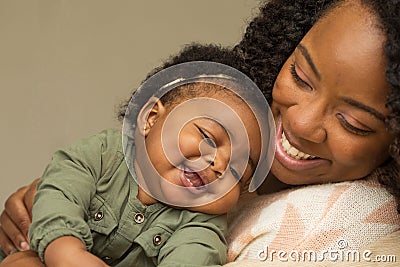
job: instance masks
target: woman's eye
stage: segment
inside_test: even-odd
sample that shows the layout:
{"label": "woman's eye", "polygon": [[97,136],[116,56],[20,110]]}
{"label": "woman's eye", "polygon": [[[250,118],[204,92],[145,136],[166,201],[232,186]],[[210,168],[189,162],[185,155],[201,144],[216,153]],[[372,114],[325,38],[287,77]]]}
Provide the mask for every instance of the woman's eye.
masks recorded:
{"label": "woman's eye", "polygon": [[349,123],[346,119],[342,114],[339,113],[335,115],[344,128],[350,132],[355,134],[364,136],[369,134],[373,132],[374,131],[361,129],[357,127],[356,127]]}
{"label": "woman's eye", "polygon": [[198,128],[205,142],[209,145],[214,148],[216,148],[216,144],[213,139],[209,137],[207,133],[200,128]]}
{"label": "woman's eye", "polygon": [[296,71],[296,67],[294,63],[293,62],[290,66],[290,72],[293,78],[297,85],[304,88],[304,87],[308,87],[312,89],[312,87],[299,76]]}
{"label": "woman's eye", "polygon": [[230,171],[235,179],[239,181],[240,181],[241,177],[234,168],[230,167]]}

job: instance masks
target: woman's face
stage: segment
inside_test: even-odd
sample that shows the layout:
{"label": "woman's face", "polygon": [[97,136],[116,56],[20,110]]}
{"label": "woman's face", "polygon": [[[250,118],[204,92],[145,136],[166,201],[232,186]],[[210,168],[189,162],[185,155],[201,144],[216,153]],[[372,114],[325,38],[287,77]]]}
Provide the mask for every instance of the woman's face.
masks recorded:
{"label": "woman's face", "polygon": [[281,181],[290,184],[302,184],[341,181],[359,179],[369,174],[389,157],[388,148],[393,139],[385,127],[384,118],[391,112],[385,107],[386,97],[390,89],[385,77],[385,61],[383,50],[384,35],[379,29],[375,17],[359,4],[349,2],[335,9],[324,17],[310,30],[284,65],[274,85],[272,109],[277,125],[277,146],[275,158],[272,167],[272,173]]}

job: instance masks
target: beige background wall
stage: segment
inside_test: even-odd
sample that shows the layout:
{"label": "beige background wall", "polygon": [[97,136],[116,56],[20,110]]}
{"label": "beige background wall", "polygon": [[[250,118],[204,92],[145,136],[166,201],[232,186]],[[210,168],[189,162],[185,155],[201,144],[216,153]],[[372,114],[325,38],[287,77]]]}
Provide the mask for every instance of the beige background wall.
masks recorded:
{"label": "beige background wall", "polygon": [[131,89],[136,87],[149,71],[169,55],[176,52],[185,44],[195,41],[228,45],[234,45],[242,36],[246,24],[258,11],[258,0],[56,0],[0,0],[0,149],[1,178],[0,191],[0,210],[9,194],[36,177],[40,176],[54,151],[80,138],[96,133],[105,128],[120,126],[115,117],[116,106],[130,95]]}

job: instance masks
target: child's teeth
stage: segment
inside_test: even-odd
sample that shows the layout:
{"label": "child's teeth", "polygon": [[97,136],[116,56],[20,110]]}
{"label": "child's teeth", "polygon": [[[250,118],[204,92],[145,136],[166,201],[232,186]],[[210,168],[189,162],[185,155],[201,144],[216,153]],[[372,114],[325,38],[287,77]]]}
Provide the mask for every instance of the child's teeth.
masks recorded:
{"label": "child's teeth", "polygon": [[303,159],[301,160],[310,159],[314,159],[315,157],[300,151],[294,147],[290,145],[289,141],[286,138],[285,134],[283,132],[282,134],[281,143],[284,150],[284,151],[292,157],[298,159]]}

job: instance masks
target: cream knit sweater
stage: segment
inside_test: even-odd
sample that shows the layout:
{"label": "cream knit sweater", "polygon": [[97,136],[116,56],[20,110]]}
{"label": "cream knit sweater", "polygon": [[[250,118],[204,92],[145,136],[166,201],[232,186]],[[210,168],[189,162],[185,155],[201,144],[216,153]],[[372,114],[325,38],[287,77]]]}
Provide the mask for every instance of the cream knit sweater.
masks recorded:
{"label": "cream knit sweater", "polygon": [[[281,262],[283,266],[289,266],[290,262],[319,262],[321,267],[330,262],[359,262],[371,260],[376,260],[376,254],[363,251],[362,248],[400,229],[400,217],[396,210],[396,200],[377,181],[377,176],[383,171],[379,169],[366,179],[354,181],[329,184],[305,186],[301,188],[287,190],[273,194],[247,198],[241,202],[238,214],[230,223],[230,228],[228,238],[228,261],[238,261],[238,266],[244,266],[248,259],[253,263],[259,263],[270,267],[273,262]],[[396,249],[392,254],[400,253]],[[400,262],[399,254],[396,262]]]}

